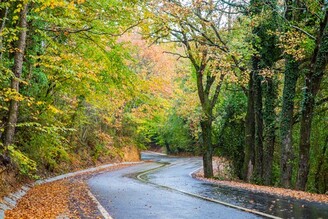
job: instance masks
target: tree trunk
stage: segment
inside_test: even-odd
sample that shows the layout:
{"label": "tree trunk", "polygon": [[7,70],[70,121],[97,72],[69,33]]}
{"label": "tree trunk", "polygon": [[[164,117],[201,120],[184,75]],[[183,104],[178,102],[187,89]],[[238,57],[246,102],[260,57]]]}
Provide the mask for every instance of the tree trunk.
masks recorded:
{"label": "tree trunk", "polygon": [[243,175],[243,179],[248,182],[250,182],[252,178],[255,162],[255,151],[254,147],[255,143],[255,122],[254,101],[254,92],[253,88],[254,84],[253,77],[254,72],[251,72],[250,75],[248,87],[247,113],[246,115],[245,128],[245,145],[244,154]]}
{"label": "tree trunk", "polygon": [[169,143],[168,144],[165,140],[165,145],[167,154],[172,154],[172,153]]}
{"label": "tree trunk", "polygon": [[287,56],[285,61],[286,63],[284,79],[283,100],[281,114],[280,123],[281,145],[280,153],[281,157],[280,163],[281,179],[280,178],[281,184],[284,188],[291,188],[291,182],[293,165],[292,163],[294,159],[293,152],[293,135],[292,137],[294,120],[293,122],[294,101],[296,90],[296,86],[299,75],[299,64],[291,56]]}
{"label": "tree trunk", "polygon": [[[314,106],[314,99],[313,95],[311,91],[307,92],[306,93],[304,99],[305,100],[302,111],[301,122],[300,140],[299,149],[299,167],[297,177],[296,185],[296,189],[301,190],[305,190],[308,175],[310,166],[309,167],[310,149],[310,142],[312,121]],[[310,80],[312,79],[307,78],[306,81],[306,87],[310,86]]]}
{"label": "tree trunk", "polygon": [[205,178],[209,178],[213,177],[213,170],[212,159],[213,155],[212,136],[212,123],[211,119],[207,119],[203,121],[201,121],[201,125],[203,141],[203,158],[204,176]]}
{"label": "tree trunk", "polygon": [[257,182],[262,183],[263,169],[263,124],[262,103],[262,87],[261,82],[262,84],[261,76],[259,76],[257,72],[253,75],[255,76],[254,80],[255,108],[256,139],[255,146],[255,172],[254,178]]}
{"label": "tree trunk", "polygon": [[[11,83],[11,87],[15,92],[19,93],[19,85],[21,77],[23,65],[23,59],[26,45],[27,23],[27,4],[24,4],[22,9],[20,13],[20,21],[19,25],[20,31],[19,37],[17,43],[17,48],[15,52],[14,61],[14,65],[13,70],[14,76],[12,79]],[[15,133],[15,127],[17,122],[18,112],[18,101],[16,100],[11,100],[8,115],[7,123],[5,128],[4,145],[7,146],[12,144],[13,142],[14,137]]]}
{"label": "tree trunk", "polygon": [[[218,96],[214,95],[211,102],[209,97],[210,93],[210,89],[214,81],[213,78],[209,78],[206,82],[206,88],[204,88],[203,83],[204,73],[206,65],[201,66],[196,68],[197,72],[197,88],[198,94],[202,107],[203,117],[200,123],[202,131],[203,144],[202,148],[203,156],[203,161],[204,177],[209,178],[213,177],[213,170],[212,159],[213,155],[212,134],[212,125],[213,109]],[[217,91],[221,90],[220,89],[222,81],[217,86],[216,92]],[[218,94],[220,93],[215,92]]]}
{"label": "tree trunk", "polygon": [[296,184],[296,188],[300,190],[305,190],[308,175],[310,166],[309,162],[310,154],[310,148],[311,128],[313,115],[315,104],[315,98],[320,88],[320,85],[327,66],[328,58],[328,26],[327,28],[328,20],[328,13],[326,10],[326,14],[324,19],[320,26],[320,31],[319,35],[317,39],[317,44],[312,58],[310,70],[306,76],[306,80],[305,84],[303,104],[301,116],[301,128],[300,135],[301,135],[299,147],[299,167],[298,171]]}
{"label": "tree trunk", "polygon": [[[5,7],[0,9],[0,62],[2,62],[3,56],[3,38],[2,33],[6,25],[6,21],[8,13],[8,7]],[[3,126],[4,122],[3,116],[1,116],[0,119],[0,126]],[[2,138],[3,132],[4,131],[0,130],[0,141]],[[2,2],[1,0],[0,3]]]}
{"label": "tree trunk", "polygon": [[2,33],[6,25],[6,23],[8,12],[8,7],[0,9],[0,22],[1,20],[0,25],[0,61],[2,61],[3,55],[3,38]]}
{"label": "tree trunk", "polygon": [[[325,140],[322,152],[317,158],[318,162],[316,171],[315,175],[315,179],[314,183],[315,187],[317,193],[324,193],[327,189],[327,183],[325,183],[325,178],[328,173],[325,171],[324,166],[325,162],[327,162],[327,160],[325,160],[327,148],[328,148],[328,135]],[[328,169],[327,167],[326,169]]]}
{"label": "tree trunk", "polygon": [[265,139],[263,161],[263,174],[264,184],[269,185],[272,183],[272,171],[273,159],[275,140],[275,122],[276,116],[275,111],[276,89],[272,78],[267,78],[266,81],[267,81],[266,86],[265,95],[266,93],[265,104],[264,118],[265,126]]}
{"label": "tree trunk", "polygon": [[[270,173],[269,169],[271,169],[270,164],[272,167],[272,156],[268,157],[272,152],[275,136],[270,127],[267,129],[269,134],[266,142],[263,141],[263,135],[264,129],[263,116],[262,77],[259,73],[259,70],[263,69],[270,68],[280,55],[280,51],[277,49],[276,44],[277,38],[269,34],[268,35],[268,30],[275,30],[277,27],[277,13],[272,9],[276,8],[277,2],[276,0],[268,2],[261,0],[250,0],[250,13],[254,15],[255,17],[265,11],[272,13],[268,20],[253,28],[253,34],[256,36],[253,40],[253,45],[257,52],[252,58],[253,84],[253,103],[248,103],[249,107],[253,104],[254,117],[251,116],[246,119],[254,119],[255,122],[246,121],[247,126],[253,125],[255,131],[251,134],[252,129],[250,127],[246,129],[246,134],[250,138],[245,142],[253,140],[253,149],[255,151],[253,180],[259,183],[263,183],[264,169],[264,164],[269,164],[266,169],[268,175]],[[268,115],[269,120],[274,120],[274,108],[274,103],[273,106],[267,106],[267,112],[269,113],[273,112],[273,115]],[[267,143],[265,147],[269,150],[264,155],[264,143]],[[267,125],[271,125],[271,121],[267,121]],[[266,104],[272,104],[269,100]],[[269,50],[271,54],[267,54]],[[263,161],[265,157],[267,161]],[[257,37],[261,40],[256,40]],[[247,100],[250,101],[250,96]],[[255,137],[251,136],[254,134]],[[244,161],[250,163],[249,161]]]}

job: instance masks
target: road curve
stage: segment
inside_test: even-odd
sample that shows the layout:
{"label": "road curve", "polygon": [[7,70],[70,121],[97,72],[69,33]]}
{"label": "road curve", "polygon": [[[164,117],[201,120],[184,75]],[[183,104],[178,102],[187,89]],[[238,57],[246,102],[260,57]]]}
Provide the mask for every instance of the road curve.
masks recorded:
{"label": "road curve", "polygon": [[[328,218],[328,205],[284,198],[261,193],[256,193],[241,189],[235,189],[224,186],[220,186],[194,179],[189,174],[200,167],[202,163],[201,159],[196,157],[190,158],[184,158],[170,157],[153,153],[142,153],[143,160],[150,160],[154,161],[126,168],[118,171],[100,174],[87,180],[91,191],[105,209],[115,218],[216,218],[258,218],[266,215],[272,218]],[[242,209],[253,209],[263,215],[253,214],[206,200],[206,198],[220,202],[227,203]]]}
{"label": "road curve", "polygon": [[92,193],[106,210],[110,213],[113,218],[117,219],[124,218],[140,218],[144,219],[149,218],[163,219],[184,218],[235,218],[260,218],[255,215],[211,202],[198,198],[183,194],[173,190],[167,189],[151,184],[140,181],[134,178],[137,173],[149,170],[161,166],[161,164],[155,163],[146,163],[133,166],[112,172],[104,173],[95,176],[88,180],[88,184]]}

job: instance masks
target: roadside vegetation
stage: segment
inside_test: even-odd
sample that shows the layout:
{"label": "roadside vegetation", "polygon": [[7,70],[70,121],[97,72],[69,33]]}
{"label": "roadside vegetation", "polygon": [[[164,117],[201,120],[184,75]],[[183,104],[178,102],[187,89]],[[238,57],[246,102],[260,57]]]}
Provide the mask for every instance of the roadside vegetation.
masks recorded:
{"label": "roadside vegetation", "polygon": [[8,175],[14,179],[37,178],[101,163],[127,159],[129,153],[152,146],[161,146],[170,154],[187,154],[203,156],[205,178],[213,177],[213,156],[225,157],[231,162],[233,175],[238,179],[251,183],[324,193],[328,192],[328,85],[327,69],[328,55],[328,6],[326,1],[316,0],[258,0],[242,1],[222,0],[202,1],[196,0],[184,1],[180,0],[166,1],[159,0],[145,1],[130,0],[116,1],[10,0],[1,0],[0,5],[0,164],[1,185],[6,186]]}

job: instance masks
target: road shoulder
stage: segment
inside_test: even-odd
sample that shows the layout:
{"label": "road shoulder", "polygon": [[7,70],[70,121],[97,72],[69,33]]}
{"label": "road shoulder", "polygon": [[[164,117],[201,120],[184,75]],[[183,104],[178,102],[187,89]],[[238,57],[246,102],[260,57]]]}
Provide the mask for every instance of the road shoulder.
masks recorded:
{"label": "road shoulder", "polygon": [[223,180],[212,179],[208,179],[204,178],[202,173],[202,169],[199,169],[190,175],[195,178],[204,181],[223,186],[234,188],[249,190],[249,191],[262,193],[279,196],[280,197],[287,197],[306,201],[311,202],[315,202],[328,204],[328,195],[324,194],[317,194],[301,191],[281,188],[269,186],[258,185],[242,182]]}
{"label": "road shoulder", "polygon": [[90,177],[104,172],[108,172],[124,168],[141,162],[132,162],[130,163],[111,164],[85,170],[56,177],[41,181],[36,182],[35,185],[30,188],[25,190],[25,194],[20,197],[16,197],[12,195],[10,196],[12,201],[12,206],[7,206],[5,213],[5,218],[31,218],[35,219],[42,218],[56,218],[60,219],[69,218],[110,218],[108,213],[103,212],[99,204],[89,192],[88,187],[85,182]]}

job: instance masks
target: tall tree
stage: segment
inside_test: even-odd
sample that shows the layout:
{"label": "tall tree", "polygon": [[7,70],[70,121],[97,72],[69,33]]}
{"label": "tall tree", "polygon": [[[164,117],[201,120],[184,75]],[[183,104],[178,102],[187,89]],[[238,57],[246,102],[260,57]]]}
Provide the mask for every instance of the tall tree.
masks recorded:
{"label": "tall tree", "polygon": [[283,99],[280,122],[281,144],[281,162],[280,160],[281,177],[280,181],[282,186],[286,188],[291,188],[291,183],[293,164],[294,153],[293,146],[293,135],[294,113],[294,100],[296,93],[296,86],[299,75],[299,66],[298,62],[292,56],[287,56],[285,62],[284,82],[283,95]]}
{"label": "tall tree", "polygon": [[[250,16],[261,21],[253,28],[253,45],[256,51],[253,55],[252,62],[252,68],[251,77],[249,82],[248,103],[248,108],[246,117],[245,136],[246,141],[244,165],[244,179],[248,181],[252,179],[270,184],[274,149],[275,135],[275,87],[272,76],[261,74],[264,72],[270,71],[274,64],[279,58],[280,52],[277,46],[277,37],[270,33],[276,30],[278,17],[276,13],[277,1],[254,0],[250,2]],[[263,103],[264,98],[265,102]]]}
{"label": "tall tree", "polygon": [[273,160],[275,147],[276,133],[276,115],[275,110],[276,108],[277,90],[275,79],[269,76],[265,80],[264,88],[265,100],[264,107],[265,105],[264,112],[264,121],[265,127],[264,134],[265,132],[264,140],[264,144],[263,165],[263,183],[267,185],[272,185]]}
{"label": "tall tree", "polygon": [[255,116],[254,95],[254,72],[252,71],[249,76],[248,90],[247,101],[247,108],[245,122],[245,143],[244,154],[243,175],[243,179],[248,182],[250,182],[253,176],[253,174],[255,163]]}
{"label": "tall tree", "polygon": [[313,116],[315,105],[315,100],[316,96],[320,89],[320,85],[323,78],[326,72],[326,68],[328,63],[328,15],[327,2],[323,6],[325,10],[324,16],[321,22],[320,21],[320,26],[316,40],[316,46],[313,52],[311,60],[310,65],[309,71],[305,74],[305,85],[301,115],[300,141],[299,146],[299,161],[296,185],[296,189],[305,190],[308,177],[309,170],[309,166],[311,139],[311,129]]}
{"label": "tall tree", "polygon": [[[283,187],[287,188],[291,188],[291,183],[293,164],[294,155],[293,144],[293,135],[294,113],[294,99],[296,95],[296,87],[299,76],[299,66],[300,62],[291,55],[286,53],[285,58],[284,83],[282,105],[280,121],[280,125],[281,147],[280,151],[281,155],[280,166],[281,176],[280,182]],[[287,0],[285,6],[286,4],[286,10],[285,17],[288,22],[296,22],[299,18],[297,8],[300,8],[299,1]]]}
{"label": "tall tree", "polygon": [[231,17],[228,19],[230,22],[226,23],[223,17],[227,16],[223,13],[227,9],[228,13],[232,13],[224,2],[220,1],[192,1],[188,2],[176,0],[178,1],[153,1],[150,6],[153,10],[154,15],[151,36],[157,39],[162,39],[162,41],[177,42],[185,46],[186,55],[175,54],[189,59],[195,71],[195,76],[198,94],[203,114],[200,124],[202,130],[203,148],[203,161],[205,177],[209,177],[213,176],[212,159],[213,154],[212,135],[213,111],[221,91],[221,86],[230,66],[239,71],[246,70],[240,66],[240,59],[236,58],[236,54],[230,50],[227,33],[231,31],[226,29],[231,25]]}
{"label": "tall tree", "polygon": [[[21,4],[17,4],[23,8],[19,8],[20,13],[19,16],[19,25],[18,23],[19,35],[16,44],[14,59],[13,76],[11,80],[11,88],[14,92],[19,93],[20,83],[22,73],[23,65],[23,61],[25,50],[26,45],[27,27],[27,21],[28,5],[25,1],[21,1]],[[15,127],[17,122],[18,112],[18,108],[19,102],[13,98],[10,102],[10,105],[8,113],[8,118],[6,124],[4,138],[4,147],[12,144],[14,139],[15,131]]]}

